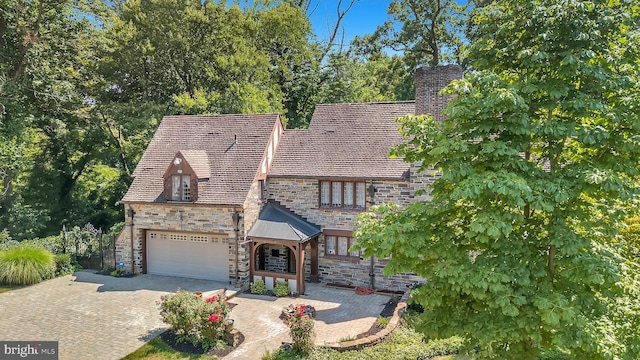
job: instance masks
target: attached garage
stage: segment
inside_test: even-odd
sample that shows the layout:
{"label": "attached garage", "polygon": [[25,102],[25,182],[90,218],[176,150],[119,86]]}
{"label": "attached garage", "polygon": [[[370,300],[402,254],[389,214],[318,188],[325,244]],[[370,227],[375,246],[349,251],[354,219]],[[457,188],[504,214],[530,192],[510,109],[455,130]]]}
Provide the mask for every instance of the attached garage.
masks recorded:
{"label": "attached garage", "polygon": [[228,236],[221,234],[209,234],[185,232],[170,232],[147,230],[146,237],[147,273],[151,274],[192,278],[229,282],[229,253]]}

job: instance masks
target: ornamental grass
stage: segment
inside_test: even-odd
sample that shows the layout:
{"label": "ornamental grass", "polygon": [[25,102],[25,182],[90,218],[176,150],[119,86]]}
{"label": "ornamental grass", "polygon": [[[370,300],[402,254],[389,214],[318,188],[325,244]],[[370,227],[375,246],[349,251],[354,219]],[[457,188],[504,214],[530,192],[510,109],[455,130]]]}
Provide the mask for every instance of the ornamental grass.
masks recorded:
{"label": "ornamental grass", "polygon": [[56,269],[56,265],[53,254],[45,248],[32,246],[15,246],[0,252],[0,283],[4,283],[10,285],[31,285],[53,277]]}

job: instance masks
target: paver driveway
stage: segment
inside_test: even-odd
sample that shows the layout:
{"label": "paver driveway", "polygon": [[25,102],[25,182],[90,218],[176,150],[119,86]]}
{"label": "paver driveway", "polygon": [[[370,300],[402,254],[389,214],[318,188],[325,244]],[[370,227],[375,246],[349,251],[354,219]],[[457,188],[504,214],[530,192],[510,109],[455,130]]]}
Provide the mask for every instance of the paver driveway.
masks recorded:
{"label": "paver driveway", "polygon": [[353,290],[329,288],[319,284],[307,283],[305,294],[295,298],[286,297],[280,298],[242,294],[230,300],[235,306],[230,315],[235,321],[234,326],[245,335],[245,340],[239,347],[224,358],[226,360],[260,359],[266,351],[272,351],[279,347],[283,342],[291,342],[288,329],[279,318],[283,307],[292,304],[304,304],[314,306],[317,310],[315,321],[316,343],[320,345],[330,342],[337,342],[343,339],[352,338],[369,330],[389,300],[389,296],[376,294],[363,296],[355,294]]}
{"label": "paver driveway", "polygon": [[11,341],[59,341],[59,359],[80,360],[84,359],[99,360],[119,359],[135,350],[165,329],[160,317],[157,303],[162,295],[180,289],[206,292],[229,287],[228,284],[210,281],[148,275],[142,275],[131,278],[117,278],[101,275],[86,271],[81,271],[74,274],[46,281],[36,285],[7,292],[0,294],[0,340]]}

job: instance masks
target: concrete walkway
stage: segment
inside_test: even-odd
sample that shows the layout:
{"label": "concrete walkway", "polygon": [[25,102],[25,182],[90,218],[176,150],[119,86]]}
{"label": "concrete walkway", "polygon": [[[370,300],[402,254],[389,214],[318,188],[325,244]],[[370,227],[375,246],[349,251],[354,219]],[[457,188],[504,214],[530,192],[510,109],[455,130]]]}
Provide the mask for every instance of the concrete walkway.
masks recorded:
{"label": "concrete walkway", "polygon": [[103,360],[120,359],[132,352],[166,329],[160,318],[158,303],[162,295],[181,289],[206,292],[224,288],[230,285],[219,282],[150,275],[142,275],[131,278],[116,278],[87,271],[82,271],[74,274],[50,280],[31,286],[6,292],[0,294],[0,340],[9,341],[59,341],[59,360]]}
{"label": "concrete walkway", "polygon": [[235,327],[244,334],[245,340],[238,349],[228,355],[223,359],[260,359],[265,352],[275,350],[284,342],[290,342],[288,329],[279,318],[283,307],[292,304],[302,304],[314,306],[317,311],[315,319],[316,343],[320,344],[354,338],[370,329],[389,300],[389,296],[375,294],[369,295],[356,295],[353,290],[348,290],[328,288],[318,284],[306,284],[306,294],[295,298],[286,297],[280,298],[247,294],[241,294],[229,301],[235,305],[230,315],[234,320]]}
{"label": "concrete walkway", "polygon": [[[162,295],[181,289],[206,293],[228,287],[227,283],[150,275],[141,275],[131,278],[116,278],[87,271],[81,271],[71,275],[49,280],[39,284],[0,294],[0,341],[59,341],[59,360],[115,360],[126,356],[166,329],[159,316],[159,302]],[[224,359],[260,359],[265,351],[277,349],[283,342],[289,342],[288,329],[279,318],[282,308],[290,304],[306,304],[316,307],[316,343],[333,342],[355,337],[359,334],[367,331],[375,322],[390,297],[381,295],[357,295],[351,290],[327,288],[317,284],[307,284],[306,295],[295,298],[288,297],[282,298],[241,294],[229,300],[235,305],[230,315],[237,329],[243,333],[246,341]]]}

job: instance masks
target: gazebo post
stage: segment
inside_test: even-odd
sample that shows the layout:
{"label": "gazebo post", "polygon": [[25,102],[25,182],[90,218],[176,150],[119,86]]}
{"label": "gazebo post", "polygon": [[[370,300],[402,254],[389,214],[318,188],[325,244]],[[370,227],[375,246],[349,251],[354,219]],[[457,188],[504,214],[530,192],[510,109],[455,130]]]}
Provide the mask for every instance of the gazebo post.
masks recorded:
{"label": "gazebo post", "polygon": [[297,247],[297,254],[298,260],[296,264],[296,274],[298,285],[298,290],[299,294],[304,295],[305,290],[304,275],[304,256],[305,252],[304,249],[306,244],[300,243]]}
{"label": "gazebo post", "polygon": [[311,244],[310,253],[310,281],[314,283],[319,282],[318,265],[318,237],[316,237],[309,243]]}
{"label": "gazebo post", "polygon": [[252,241],[250,243],[250,274],[249,281],[250,285],[253,281],[255,268],[255,252],[256,248],[255,243],[256,242]]}

